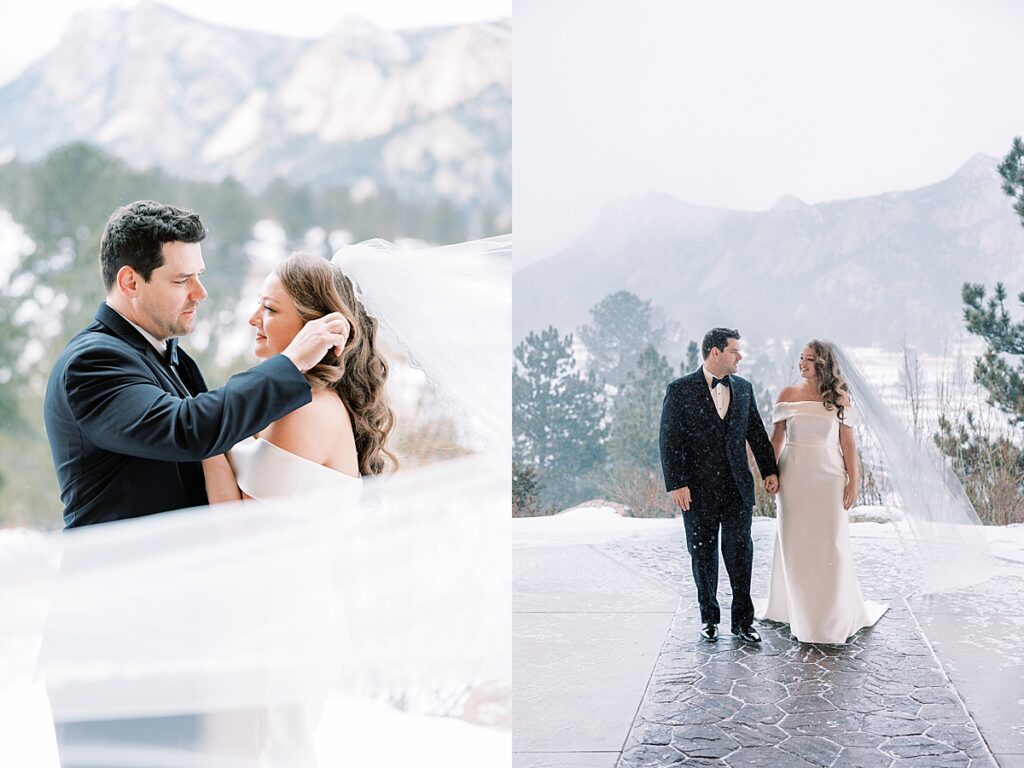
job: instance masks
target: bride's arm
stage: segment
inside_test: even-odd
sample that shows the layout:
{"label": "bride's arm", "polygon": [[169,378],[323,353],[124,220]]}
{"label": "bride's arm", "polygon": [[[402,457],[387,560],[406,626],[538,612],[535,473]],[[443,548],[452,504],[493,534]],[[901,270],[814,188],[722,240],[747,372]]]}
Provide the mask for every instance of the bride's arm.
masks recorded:
{"label": "bride's arm", "polygon": [[232,469],[225,454],[220,454],[203,460],[202,462],[208,499],[210,504],[241,500],[242,495],[237,483]]}
{"label": "bride's arm", "polygon": [[[774,422],[771,438],[771,443],[775,454],[776,462],[778,462],[785,444],[786,428],[786,421],[782,420]],[[789,393],[790,387],[785,387],[780,391],[775,405],[785,402],[784,397]]]}
{"label": "bride's arm", "polygon": [[844,490],[843,499],[844,509],[850,509],[857,498],[858,478],[857,454],[853,427],[842,425],[840,429],[840,445],[847,476],[847,482]]}
{"label": "bride's arm", "polygon": [[774,423],[771,441],[777,463],[780,458],[785,441],[786,429],[786,422],[783,420]]}

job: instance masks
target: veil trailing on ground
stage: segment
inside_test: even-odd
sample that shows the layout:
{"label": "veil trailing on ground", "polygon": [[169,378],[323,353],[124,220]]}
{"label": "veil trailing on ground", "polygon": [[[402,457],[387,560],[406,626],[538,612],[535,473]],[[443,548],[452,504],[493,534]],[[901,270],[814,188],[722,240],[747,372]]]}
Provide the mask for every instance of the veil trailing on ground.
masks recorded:
{"label": "veil trailing on ground", "polygon": [[926,592],[940,592],[964,587],[990,578],[995,572],[983,527],[958,478],[934,446],[920,443],[886,405],[875,388],[869,383],[851,355],[838,344],[829,342],[849,389],[851,399],[871,433],[882,456],[887,478],[900,498],[907,527],[896,526],[918,554]]}
{"label": "veil trailing on ground", "polygon": [[[41,680],[45,682],[54,723],[113,723],[109,732],[75,757],[83,764],[149,766],[180,765],[246,765],[239,724],[247,713],[321,703],[334,683],[358,694],[382,697],[410,712],[459,716],[486,724],[507,719],[510,684],[510,557],[507,532],[510,491],[510,236],[408,253],[378,241],[347,248],[335,257],[359,288],[367,309],[392,330],[403,349],[440,389],[478,444],[470,455],[364,480],[356,508],[328,489],[312,489],[304,495],[178,511],[57,533],[25,530],[0,531],[0,719],[27,734],[40,727]],[[183,728],[176,743],[120,734],[116,723],[163,717],[153,728]],[[37,739],[35,755],[16,753],[25,765],[56,765]]]}

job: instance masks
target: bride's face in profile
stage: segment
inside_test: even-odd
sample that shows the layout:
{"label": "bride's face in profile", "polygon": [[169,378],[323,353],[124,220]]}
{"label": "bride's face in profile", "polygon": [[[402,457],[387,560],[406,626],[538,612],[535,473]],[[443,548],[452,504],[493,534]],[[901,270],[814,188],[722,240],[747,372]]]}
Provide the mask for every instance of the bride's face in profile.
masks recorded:
{"label": "bride's face in profile", "polygon": [[266,279],[262,287],[259,298],[259,305],[249,319],[249,324],[256,328],[255,353],[258,358],[265,359],[281,352],[286,348],[304,324],[299,315],[294,302],[285,290],[280,279],[275,273],[271,273]]}
{"label": "bride's face in profile", "polygon": [[798,364],[799,373],[802,378],[813,383],[816,375],[815,370],[815,354],[811,347],[807,345],[802,352],[799,359]]}

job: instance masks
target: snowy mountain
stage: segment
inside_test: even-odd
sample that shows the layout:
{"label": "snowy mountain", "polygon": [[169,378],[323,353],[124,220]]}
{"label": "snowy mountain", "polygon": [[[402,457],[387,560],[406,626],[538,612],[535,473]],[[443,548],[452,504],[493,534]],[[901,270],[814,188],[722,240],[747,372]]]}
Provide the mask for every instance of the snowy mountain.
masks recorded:
{"label": "snowy mountain", "polygon": [[691,339],[716,325],[733,326],[750,339],[832,337],[849,345],[896,349],[904,341],[934,350],[963,331],[960,293],[963,282],[983,282],[989,289],[1002,280],[1015,296],[1024,286],[1024,230],[1001,189],[995,158],[977,154],[947,180],[918,189],[810,206],[788,195],[768,211],[752,212],[695,206],[658,193],[608,204],[593,227],[558,254],[518,271],[513,277],[515,339],[553,323],[564,334],[589,320],[589,308],[612,291],[629,290],[663,308],[668,316],[681,322]]}
{"label": "snowy mountain", "polygon": [[292,183],[345,184],[370,192],[384,185],[409,200],[449,199],[468,211],[488,206],[511,217],[511,26],[510,21],[398,32],[382,30],[359,18],[348,18],[319,40],[300,40],[211,25],[149,0],[133,8],[79,13],[54,51],[0,90],[0,154],[30,161],[71,140],[84,140],[109,150],[139,169],[157,165],[176,175],[213,180],[230,174],[257,188],[279,175]]}

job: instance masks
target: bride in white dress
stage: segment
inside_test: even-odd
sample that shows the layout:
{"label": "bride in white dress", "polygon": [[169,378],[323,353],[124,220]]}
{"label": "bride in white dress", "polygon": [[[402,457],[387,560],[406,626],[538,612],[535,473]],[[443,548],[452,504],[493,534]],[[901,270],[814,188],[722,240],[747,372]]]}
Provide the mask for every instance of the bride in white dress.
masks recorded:
{"label": "bride in white dress", "polygon": [[236,446],[226,457],[217,456],[203,462],[210,503],[295,494],[326,485],[356,489],[359,476],[378,474],[398,463],[385,444],[396,420],[384,391],[389,367],[377,349],[377,324],[356,298],[351,282],[338,267],[321,258],[296,252],[265,279],[259,298],[259,305],[248,320],[255,330],[255,355],[263,360],[283,351],[308,321],[338,312],[349,324],[348,339],[340,354],[330,351],[322,361],[304,374],[313,391],[311,402],[268,426],[261,434]]}
{"label": "bride in white dress", "polygon": [[848,396],[848,389],[830,345],[813,339],[803,351],[798,364],[802,383],[781,390],[773,412],[774,429],[772,439],[780,469],[779,509],[768,600],[757,613],[758,618],[790,624],[792,634],[803,643],[843,644],[861,628],[873,625],[887,609],[886,605],[864,600],[854,566],[849,539],[848,511],[856,499],[858,471],[853,429],[857,416]]}
{"label": "bride in white dress", "polygon": [[[358,300],[351,282],[338,266],[318,257],[296,252],[265,279],[249,324],[255,329],[254,352],[262,360],[283,352],[306,323],[336,312],[348,323],[344,348],[330,351],[320,363],[304,373],[312,389],[311,402],[266,427],[262,432],[236,445],[226,454],[203,460],[209,502],[215,504],[250,499],[264,501],[316,492],[332,500],[338,515],[355,515],[361,492],[361,475],[378,475],[399,462],[385,444],[396,420],[385,391],[388,365],[377,349],[377,323]],[[210,731],[234,732],[233,748],[239,758],[249,755],[261,766],[316,767],[313,733],[324,702],[307,700],[245,713],[232,713],[219,724],[217,717],[206,717],[205,724]]]}

